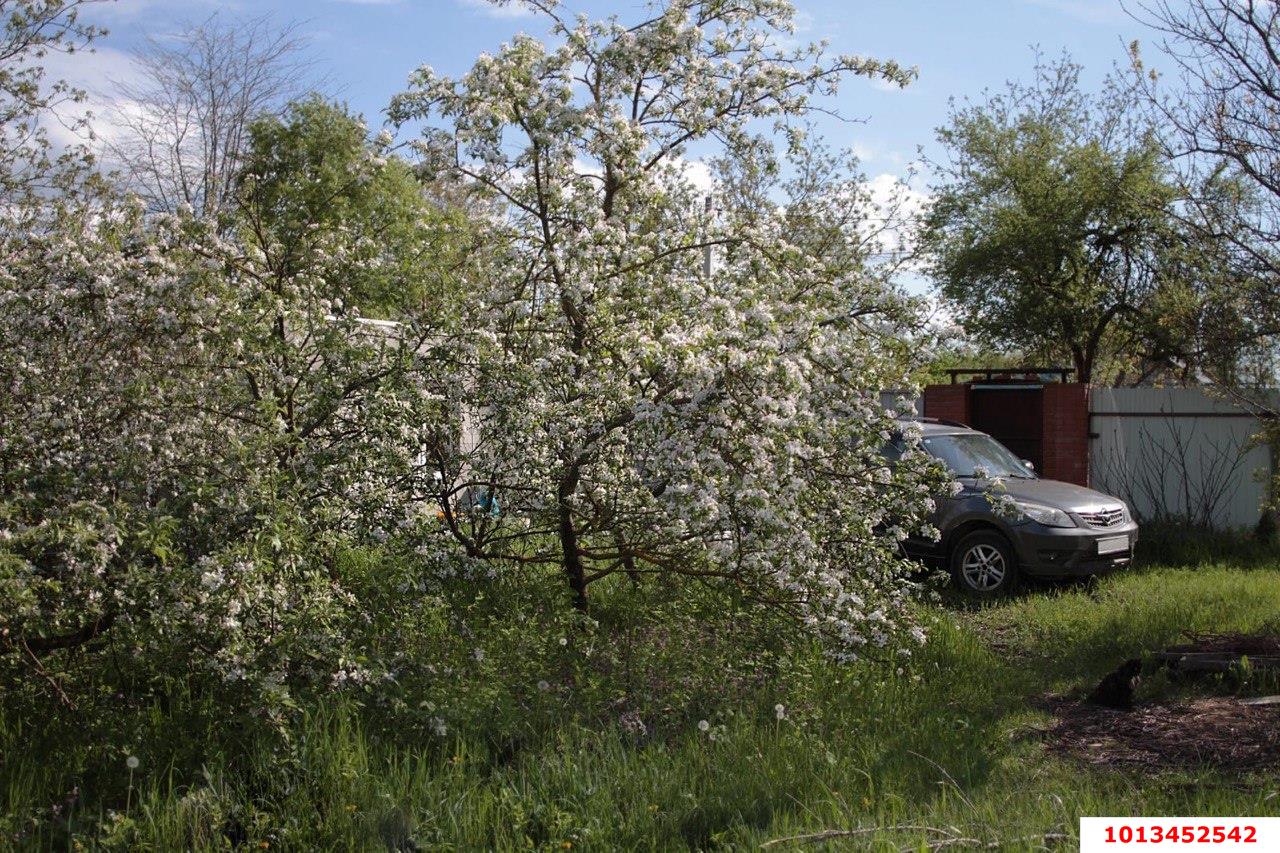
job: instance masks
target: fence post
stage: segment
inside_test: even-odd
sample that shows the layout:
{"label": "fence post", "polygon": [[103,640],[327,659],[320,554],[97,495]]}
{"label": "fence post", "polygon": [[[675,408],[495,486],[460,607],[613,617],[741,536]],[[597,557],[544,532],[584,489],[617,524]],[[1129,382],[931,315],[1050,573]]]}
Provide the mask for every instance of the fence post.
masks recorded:
{"label": "fence post", "polygon": [[1043,388],[1043,409],[1042,452],[1045,477],[1056,479],[1084,486],[1089,484],[1090,427],[1088,386],[1081,383],[1048,383]]}

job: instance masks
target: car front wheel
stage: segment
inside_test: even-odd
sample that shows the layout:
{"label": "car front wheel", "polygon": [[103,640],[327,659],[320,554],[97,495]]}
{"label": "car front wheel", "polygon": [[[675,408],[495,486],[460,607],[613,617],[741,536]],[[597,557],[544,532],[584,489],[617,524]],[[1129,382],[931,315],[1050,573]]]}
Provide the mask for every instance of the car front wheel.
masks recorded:
{"label": "car front wheel", "polygon": [[994,531],[977,531],[967,535],[957,543],[951,554],[951,573],[958,587],[967,592],[983,596],[992,596],[1010,590],[1016,581],[1017,563],[1012,547],[1004,537]]}

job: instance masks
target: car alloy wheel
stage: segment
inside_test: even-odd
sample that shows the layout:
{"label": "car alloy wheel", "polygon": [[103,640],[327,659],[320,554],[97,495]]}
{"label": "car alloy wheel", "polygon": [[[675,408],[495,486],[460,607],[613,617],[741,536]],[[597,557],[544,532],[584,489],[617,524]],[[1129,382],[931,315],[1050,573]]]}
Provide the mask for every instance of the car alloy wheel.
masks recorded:
{"label": "car alloy wheel", "polygon": [[1005,582],[1009,568],[1005,557],[996,546],[985,543],[977,543],[966,550],[961,561],[961,573],[967,585],[976,591],[989,592],[998,588]]}

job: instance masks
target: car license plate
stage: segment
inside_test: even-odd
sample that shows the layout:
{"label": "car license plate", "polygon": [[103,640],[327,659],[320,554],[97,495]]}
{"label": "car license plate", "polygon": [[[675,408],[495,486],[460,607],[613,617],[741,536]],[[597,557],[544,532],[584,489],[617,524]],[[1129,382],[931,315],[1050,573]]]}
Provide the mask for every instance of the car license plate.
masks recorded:
{"label": "car license plate", "polygon": [[1101,555],[1125,551],[1129,549],[1129,538],[1125,536],[1111,538],[1101,539],[1097,541],[1097,553]]}

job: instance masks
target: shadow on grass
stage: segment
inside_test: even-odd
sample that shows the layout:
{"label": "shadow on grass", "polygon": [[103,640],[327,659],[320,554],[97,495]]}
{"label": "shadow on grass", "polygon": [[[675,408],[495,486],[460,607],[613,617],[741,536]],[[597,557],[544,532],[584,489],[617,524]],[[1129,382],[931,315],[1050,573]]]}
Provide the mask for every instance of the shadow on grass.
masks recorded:
{"label": "shadow on grass", "polygon": [[1220,531],[1194,525],[1168,522],[1152,522],[1143,525],[1135,556],[1136,567],[1160,566],[1171,567],[1184,567],[1218,563],[1228,563],[1240,570],[1274,567],[1280,564],[1280,542],[1274,534],[1261,536],[1254,532],[1234,531]]}

